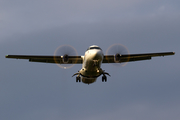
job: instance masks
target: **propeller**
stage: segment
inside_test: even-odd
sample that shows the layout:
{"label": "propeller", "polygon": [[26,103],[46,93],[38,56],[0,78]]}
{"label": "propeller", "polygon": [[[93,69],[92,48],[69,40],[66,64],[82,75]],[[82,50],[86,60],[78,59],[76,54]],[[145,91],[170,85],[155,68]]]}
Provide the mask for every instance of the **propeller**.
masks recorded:
{"label": "propeller", "polygon": [[[60,46],[55,50],[54,55],[54,60],[56,64],[60,67],[64,69],[66,69],[70,68],[74,66],[74,64],[68,64],[69,56],[78,56],[78,54],[75,48],[69,45],[64,45]],[[60,59],[63,58],[62,60],[63,64],[60,64]]]}
{"label": "propeller", "polygon": [[125,66],[129,60],[128,58],[125,62],[121,63],[121,55],[126,55],[124,54],[128,55],[129,53],[128,49],[126,49],[128,48],[121,44],[115,44],[111,45],[108,49],[107,48],[106,55],[114,55],[114,60],[115,64],[114,62],[113,65],[118,66]]}

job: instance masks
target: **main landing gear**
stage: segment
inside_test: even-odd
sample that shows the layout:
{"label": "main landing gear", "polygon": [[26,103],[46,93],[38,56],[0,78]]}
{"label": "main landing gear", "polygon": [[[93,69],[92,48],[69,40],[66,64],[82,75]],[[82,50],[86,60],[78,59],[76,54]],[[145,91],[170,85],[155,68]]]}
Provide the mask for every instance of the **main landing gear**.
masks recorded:
{"label": "main landing gear", "polygon": [[81,82],[81,79],[79,71],[77,72],[79,73],[75,73],[72,77],[76,75],[77,75],[76,80],[76,82]]}
{"label": "main landing gear", "polygon": [[103,71],[103,73],[101,74],[103,74],[102,78],[102,82],[107,82],[107,79],[106,75],[110,76],[109,73]]}
{"label": "main landing gear", "polygon": [[107,82],[107,78],[104,74],[102,77],[102,82]]}
{"label": "main landing gear", "polygon": [[[109,73],[108,73],[104,71],[102,71],[101,75],[103,75],[102,78],[102,82],[107,82],[107,78],[106,75],[110,76]],[[81,78],[80,75],[81,75],[79,71],[77,72],[79,73],[75,73],[72,77],[76,75],[77,75],[76,78],[76,82],[81,82]]]}
{"label": "main landing gear", "polygon": [[81,82],[81,77],[78,75],[76,78],[76,82]]}

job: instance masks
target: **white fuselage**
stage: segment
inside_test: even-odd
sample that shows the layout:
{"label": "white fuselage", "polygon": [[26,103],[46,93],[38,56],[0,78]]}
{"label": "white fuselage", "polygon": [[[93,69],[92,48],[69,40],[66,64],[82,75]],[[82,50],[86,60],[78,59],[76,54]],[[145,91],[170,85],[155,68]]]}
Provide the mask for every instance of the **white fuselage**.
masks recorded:
{"label": "white fuselage", "polygon": [[85,83],[90,83],[95,81],[97,77],[99,77],[102,73],[103,72],[101,68],[101,64],[104,57],[104,55],[101,49],[88,49],[85,53],[83,62],[82,67],[83,68],[79,71],[82,77],[82,81]]}

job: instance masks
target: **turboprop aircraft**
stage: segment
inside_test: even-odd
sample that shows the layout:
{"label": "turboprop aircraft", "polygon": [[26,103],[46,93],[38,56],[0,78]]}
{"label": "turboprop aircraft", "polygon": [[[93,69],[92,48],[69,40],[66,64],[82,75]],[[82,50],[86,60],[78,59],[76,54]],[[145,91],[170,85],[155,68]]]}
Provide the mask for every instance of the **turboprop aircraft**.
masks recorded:
{"label": "turboprop aircraft", "polygon": [[[162,56],[173,55],[176,53],[174,52],[165,52],[157,53],[129,54],[127,49],[123,46],[119,44],[113,44],[107,51],[105,56],[102,50],[99,46],[95,45],[90,46],[86,51],[84,56],[72,55],[71,55],[67,53],[62,54],[58,54],[58,50],[62,51],[65,49],[67,49],[71,51],[76,51],[72,46],[68,46],[64,48],[62,47],[60,47],[61,49],[58,48],[53,56],[49,56],[29,55],[7,55],[4,57],[8,58],[25,59],[29,59],[30,62],[36,62],[51,63],[55,63],[61,67],[66,69],[67,68],[71,66],[68,66],[68,67],[65,65],[76,64],[82,64],[82,69],[73,75],[74,76],[76,76],[76,82],[81,82],[88,84],[94,83],[98,77],[102,75],[102,82],[106,82],[108,80],[107,79],[106,75],[110,76],[111,75],[101,68],[101,64],[104,63],[111,63],[120,65],[124,63],[136,61],[146,60],[150,60],[153,57]],[[108,51],[112,51],[114,50],[116,52],[111,53]],[[121,52],[123,51],[127,52],[125,53]]]}

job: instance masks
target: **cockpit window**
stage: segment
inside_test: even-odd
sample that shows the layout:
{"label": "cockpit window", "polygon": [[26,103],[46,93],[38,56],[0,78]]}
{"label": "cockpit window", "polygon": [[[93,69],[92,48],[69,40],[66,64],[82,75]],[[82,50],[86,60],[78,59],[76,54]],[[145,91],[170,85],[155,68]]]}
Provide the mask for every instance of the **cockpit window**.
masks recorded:
{"label": "cockpit window", "polygon": [[90,49],[101,49],[98,47],[90,47]]}
{"label": "cockpit window", "polygon": [[101,50],[101,48],[97,47],[91,47],[86,50],[94,49],[98,49]]}

